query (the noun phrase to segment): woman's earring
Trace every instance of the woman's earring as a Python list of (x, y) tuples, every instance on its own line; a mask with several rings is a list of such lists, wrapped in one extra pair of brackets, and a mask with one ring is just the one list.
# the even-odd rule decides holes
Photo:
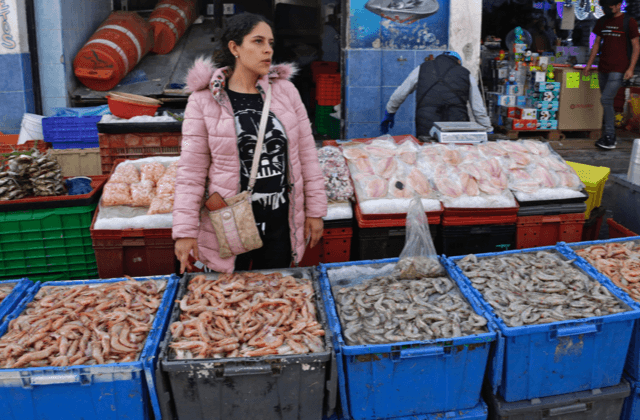
[(234, 56), (236, 59), (240, 57), (237, 55)]

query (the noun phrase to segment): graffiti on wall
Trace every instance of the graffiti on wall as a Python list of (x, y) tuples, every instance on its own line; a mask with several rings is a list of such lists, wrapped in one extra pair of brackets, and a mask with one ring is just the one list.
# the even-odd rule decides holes
[(350, 29), (349, 48), (412, 49), (446, 49), (448, 42), (449, 10), (449, 0), (350, 0)]

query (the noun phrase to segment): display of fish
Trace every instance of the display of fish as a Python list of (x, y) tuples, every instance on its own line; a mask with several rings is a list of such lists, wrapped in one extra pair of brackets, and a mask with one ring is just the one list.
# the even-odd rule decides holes
[(14, 283), (10, 283), (12, 284), (8, 284), (0, 285), (0, 305), (4, 299), (12, 292), (16, 284)]
[(0, 368), (88, 365), (131, 362), (138, 359), (161, 302), (166, 281), (138, 281), (131, 279), (128, 281), (70, 286), (50, 286), (42, 287), (20, 315), (9, 323), (8, 331), (0, 338)]
[(536, 251), (538, 252), (506, 254), (479, 258), (472, 254), (466, 256), (456, 262), (466, 276), (508, 327), (514, 327), (588, 318), (627, 311), (616, 297), (603, 285), (574, 266), (571, 261), (564, 260), (558, 252)]
[(252, 357), (276, 354), (282, 355), (311, 353), (325, 351), (322, 337), (325, 333), (316, 316), (315, 295), (311, 281), (277, 273), (242, 272), (229, 274), (220, 274), (214, 279), (200, 274), (189, 281), (188, 291), (178, 303), (181, 311), (180, 320), (170, 324), (172, 340), (170, 345), (175, 359), (190, 359)]

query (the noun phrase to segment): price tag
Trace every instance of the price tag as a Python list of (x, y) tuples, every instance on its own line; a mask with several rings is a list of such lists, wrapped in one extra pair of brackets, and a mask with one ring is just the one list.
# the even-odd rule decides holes
[(592, 89), (599, 89), (599, 80), (598, 75), (597, 73), (593, 73), (591, 76), (590, 87)]
[(586, 76), (582, 75), (582, 81), (590, 81), (591, 77), (591, 74), (590, 76)]
[(580, 73), (578, 72), (567, 72), (566, 75), (566, 88), (579, 88), (580, 84)]

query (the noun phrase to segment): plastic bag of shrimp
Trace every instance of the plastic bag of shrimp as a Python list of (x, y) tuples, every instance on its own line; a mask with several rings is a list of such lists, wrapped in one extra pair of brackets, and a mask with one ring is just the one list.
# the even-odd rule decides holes
[(439, 261), (430, 232), (427, 216), (423, 207), (421, 197), (414, 197), (411, 201), (407, 215), (406, 222), (406, 236), (405, 245), (400, 255), (399, 260), (394, 270), (394, 275), (401, 279), (416, 279), (436, 277), (440, 277), (446, 275), (446, 271)]

